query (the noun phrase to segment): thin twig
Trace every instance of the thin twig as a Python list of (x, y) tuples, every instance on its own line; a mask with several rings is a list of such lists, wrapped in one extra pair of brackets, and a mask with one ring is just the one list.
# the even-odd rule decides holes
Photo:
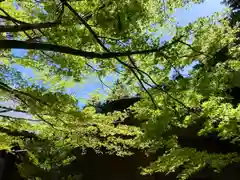
[(95, 71), (98, 77), (98, 78), (102, 85), (102, 89), (104, 90), (104, 86), (111, 90), (112, 92), (112, 90), (109, 86), (104, 83), (99, 73), (99, 71), (88, 63), (85, 64), (91, 68), (91, 69)]
[(18, 112), (23, 113), (29, 113), (27, 111), (15, 109), (14, 108), (2, 106), (0, 104), (0, 108), (3, 109), (10, 111)]
[(32, 122), (42, 122), (42, 120), (38, 120), (32, 119), (21, 117), (17, 117), (5, 115), (0, 114), (0, 118), (1, 117), (9, 119), (23, 120), (26, 120)]
[[(49, 125), (53, 128), (55, 129), (55, 126), (51, 123), (46, 120), (39, 115), (38, 114), (35, 110), (34, 114), (38, 115), (36, 116), (38, 117), (44, 122)], [(24, 105), (26, 105), (27, 108), (29, 106), (27, 102), (20, 97), (19, 95), (15, 94), (15, 97), (21, 101)]]
[(17, 32), (36, 29), (50, 28), (55, 27), (60, 24), (59, 23), (53, 22), (49, 22), (45, 23), (41, 23), (29, 24), (13, 25), (0, 25), (0, 32)]
[[(10, 16), (8, 16), (0, 15), (1, 20), (2, 19), (6, 19), (4, 20), (15, 22), (15, 23), (28, 24), (28, 23), (15, 19)], [(1, 9), (1, 8), (0, 7), (0, 9)]]
[(175, 71), (178, 75), (182, 76), (182, 75), (179, 71), (174, 65), (173, 67), (173, 64), (169, 61), (170, 57), (163, 53), (162, 52), (163, 57), (170, 65)]
[[(150, 93), (146, 88), (142, 82), (142, 81), (138, 76), (134, 69), (132, 69), (132, 71), (134, 75), (137, 79), (139, 82), (141, 86), (148, 95), (150, 98), (156, 110), (157, 108), (158, 110), (158, 107), (153, 97)], [(128, 56), (129, 59), (132, 63), (134, 66), (134, 63), (131, 58), (132, 57)]]
[[(32, 99), (39, 102), (39, 103), (43, 103), (43, 104), (48, 106), (49, 107), (51, 106), (49, 105), (37, 98), (27, 93), (15, 90), (16, 89), (13, 89), (7, 85), (3, 83), (0, 82), (0, 88), (8, 92), (14, 96), (23, 103), (27, 107), (29, 106), (27, 102), (20, 96), (19, 95), (21, 94), (31, 98)], [(54, 128), (54, 125), (46, 120), (40, 115), (36, 112), (34, 112), (34, 115), (38, 116), (41, 120), (49, 125)], [(59, 118), (61, 122), (63, 122), (66, 126), (66, 123), (60, 118)]]
[[(108, 48), (107, 49), (98, 37), (97, 35), (92, 29), (83, 19), (66, 1), (63, 1), (64, 4), (76, 15), (85, 26), (91, 33), (98, 43), (99, 45), (100, 43), (101, 47), (108, 52), (110, 52)], [(128, 67), (138, 80), (141, 85), (144, 89), (146, 89), (141, 81), (134, 70), (133, 69), (133, 68), (126, 63), (120, 60), (119, 58), (115, 57), (118, 61), (119, 62), (127, 67)], [(180, 40), (182, 37), (182, 36), (178, 38), (166, 46), (161, 47), (163, 48), (158, 49), (158, 53), (161, 49), (162, 50), (177, 42), (180, 42)], [(187, 107), (186, 105), (170, 95), (169, 96), (176, 101), (181, 104), (185, 107)], [(162, 91), (164, 92), (168, 94), (166, 91)], [(150, 79), (154, 82), (152, 78)], [(161, 89), (160, 89), (161, 91), (163, 90)], [(156, 82), (155, 84), (157, 85)], [(148, 76), (149, 78), (149, 75)]]
[(0, 82), (0, 88), (11, 93), (17, 94), (21, 94), (35, 100), (36, 101), (42, 104), (47, 105), (48, 105), (47, 103), (38, 98), (34, 96), (29, 94), (22, 91), (17, 90), (10, 87), (6, 84), (2, 82)]
[[(85, 26), (90, 32), (101, 47), (106, 51), (110, 53), (110, 50), (106, 47), (105, 46), (99, 38), (98, 36), (83, 18), (73, 9), (71, 5), (70, 5), (65, 1), (62, 0), (62, 3), (65, 5), (78, 17), (82, 24), (86, 25)], [(131, 72), (132, 72), (139, 82), (140, 84), (150, 97), (154, 104), (155, 108), (157, 108), (157, 106), (154, 102), (154, 100), (150, 93), (148, 91), (144, 86), (144, 84), (143, 84), (133, 68), (128, 64), (119, 59), (116, 55), (115, 58), (119, 63), (120, 63), (124, 65), (129, 68)]]
[(189, 44), (181, 40), (179, 40), (179, 42), (187, 46), (194, 51), (200, 54), (202, 54), (206, 56), (211, 58), (213, 56), (208, 56), (210, 55), (203, 52), (199, 51), (194, 48)]
[[(156, 88), (162, 92), (164, 92), (166, 94), (175, 101), (182, 105), (184, 107), (188, 109), (192, 109), (191, 108), (187, 106), (182, 102), (175, 98), (166, 91), (164, 90), (160, 87), (159, 86), (151, 77), (150, 75), (143, 71), (139, 69), (133, 61), (132, 62), (134, 63), (132, 63), (135, 68), (136, 69), (137, 69), (140, 74), (142, 73), (146, 75), (147, 75), (148, 79), (149, 77), (150, 79), (156, 87), (154, 88)], [(145, 81), (143, 77), (141, 80), (142, 81), (150, 87), (153, 88), (153, 85), (152, 85), (146, 81)]]
[(17, 23), (28, 24), (28, 23), (21, 21), (11, 17), (4, 9), (0, 8), (0, 12), (1, 11), (7, 16), (0, 15), (0, 18), (8, 20), (10, 20), (15, 23)]
[(1, 110), (0, 113), (4, 113), (9, 112), (12, 110), (4, 109), (6, 110)]
[[(22, 101), (22, 97), (21, 99), (20, 95), (26, 96), (32, 100), (39, 102), (39, 104), (46, 106), (50, 108), (51, 108), (52, 111), (54, 111), (65, 114), (75, 117), (79, 117), (79, 115), (75, 114), (74, 110), (73, 112), (71, 112), (65, 111), (53, 108), (52, 109), (52, 105), (36, 97), (25, 92), (14, 89), (5, 84), (1, 82), (0, 83), (0, 89), (4, 90), (4, 91), (8, 92), (14, 96), (18, 99)], [(66, 124), (63, 120), (59, 119), (65, 124)], [(41, 114), (44, 115), (51, 115), (49, 114)], [(28, 112), (27, 112), (25, 113), (30, 113)]]
[[(7, 16), (0, 16), (0, 18), (6, 19), (7, 20), (11, 20), (15, 25), (22, 24), (28, 25), (30, 23), (28, 23), (21, 21), (18, 20), (10, 16), (4, 9), (0, 8), (0, 10)], [(25, 31), (22, 32), (30, 39), (32, 39), (32, 37)], [(33, 31), (35, 34), (36, 35), (35, 31), (33, 29)]]

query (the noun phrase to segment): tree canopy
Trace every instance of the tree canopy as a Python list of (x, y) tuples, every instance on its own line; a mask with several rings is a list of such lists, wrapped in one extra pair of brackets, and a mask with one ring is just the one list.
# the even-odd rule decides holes
[[(136, 151), (144, 152), (146, 156), (157, 155), (146, 166), (140, 167), (142, 175), (153, 174), (159, 172), (167, 174), (177, 172), (178, 179), (188, 179), (205, 167), (220, 171), (229, 164), (238, 163), (240, 159), (238, 147), (240, 138), (239, 125), (240, 121), (239, 90), (240, 67), (239, 58), (240, 52), (238, 40), (239, 24), (228, 21), (229, 11), (217, 13), (209, 17), (202, 17), (185, 26), (177, 25), (172, 15), (175, 9), (189, 7), (193, 4), (204, 2), (200, 0), (185, 1), (181, 0), (120, 0), (116, 1), (104, 0), (84, 0), (80, 1), (72, 0), (31, 0), (19, 1), (5, 0), (0, 2), (0, 69), (0, 91), (1, 95), (0, 112), (1, 121), (0, 130), (0, 149), (10, 151), (17, 143), (26, 154), (17, 166), (22, 177), (26, 179), (54, 179), (67, 178), (78, 179), (83, 178), (70, 171), (64, 173), (62, 168), (71, 164), (77, 156), (92, 148), (95, 153), (113, 154), (122, 157), (133, 156)], [(85, 82), (87, 77), (94, 74), (107, 90), (107, 96), (103, 102), (98, 101), (101, 93), (93, 94), (84, 108), (79, 108), (79, 99), (73, 94), (67, 93), (67, 89)], [(118, 80), (110, 87), (104, 83), (104, 77), (117, 75)], [(34, 77), (28, 77), (14, 67), (30, 68), (34, 73)], [(182, 71), (187, 65), (192, 67), (187, 76), (182, 75)], [(233, 3), (225, 2), (239, 9), (235, 0)], [(15, 49), (21, 49), (20, 54), (16, 53)], [(209, 147), (217, 141), (216, 147)], [(221, 149), (215, 148), (222, 143)], [(202, 145), (202, 141), (210, 144)], [(165, 40), (166, 34), (170, 40)]]

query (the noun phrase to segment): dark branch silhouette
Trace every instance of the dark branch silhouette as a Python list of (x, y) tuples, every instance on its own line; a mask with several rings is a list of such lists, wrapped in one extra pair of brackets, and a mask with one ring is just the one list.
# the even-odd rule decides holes
[(0, 105), (0, 108), (5, 110), (1, 111), (0, 112), (1, 113), (5, 112), (4, 111), (8, 112), (11, 111), (23, 113), (29, 113), (27, 111), (15, 109), (11, 107), (7, 107), (3, 106)]
[[(73, 14), (77, 16), (80, 21), (89, 31), (93, 36), (97, 42), (103, 49), (109, 53), (111, 53), (111, 52), (104, 44), (100, 39), (98, 35), (96, 33), (90, 26), (75, 10), (70, 4), (68, 4), (66, 0), (62, 0), (61, 2), (67, 7), (69, 8), (69, 10), (73, 12)], [(128, 68), (134, 75), (138, 81), (142, 88), (143, 88), (150, 98), (153, 104), (156, 109), (158, 108), (155, 102), (153, 97), (152, 96), (144, 86), (143, 82), (142, 82), (137, 73), (135, 67), (132, 66), (118, 58), (119, 56), (118, 57), (117, 55), (113, 57), (121, 64)], [(160, 52), (159, 51), (164, 49), (168, 47), (169, 45), (177, 43), (177, 41), (173, 41), (172, 43), (166, 45), (159, 48), (158, 51), (154, 51), (156, 52)], [(127, 56), (130, 57), (130, 55), (134, 55), (136, 53), (128, 53)], [(149, 52), (147, 53), (139, 53), (142, 54), (146, 54), (151, 53)], [(179, 40), (182, 38), (181, 36)]]
[(12, 21), (14, 23), (27, 24), (29, 24), (23, 21), (18, 20), (10, 16), (4, 9), (0, 8), (0, 12), (1, 11), (7, 16), (1, 15), (0, 14), (0, 18), (10, 21)]
[[(164, 49), (165, 47), (166, 46), (159, 47), (161, 48), (157, 48), (146, 50), (129, 51), (119, 52), (98, 52), (100, 53), (84, 51), (65, 46), (53, 45), (54, 44), (39, 43), (26, 41), (10, 40), (0, 40), (0, 49), (13, 49), (11, 48), (20, 49), (30, 49), (37, 50), (50, 51), (68, 54), (85, 57), (88, 58), (95, 58), (106, 59), (119, 57), (123, 57), (131, 55), (133, 55), (148, 54), (158, 52)], [(123, 62), (122, 62), (122, 64), (127, 64)]]
[(24, 120), (32, 122), (41, 122), (42, 120), (31, 119), (29, 118), (21, 117), (17, 117), (13, 116), (5, 115), (0, 114), (0, 117), (8, 119), (22, 120), (24, 121)]
[(36, 29), (49, 28), (55, 27), (60, 24), (57, 22), (47, 22), (45, 23), (40, 23), (32, 24), (28, 24), (12, 25), (1, 25), (0, 28), (0, 32), (16, 32), (30, 30)]
[(28, 23), (21, 21), (11, 17), (12, 16), (8, 16), (0, 15), (0, 18), (3, 19), (8, 20), (6, 21), (11, 21), (15, 23), (25, 24), (29, 24)]

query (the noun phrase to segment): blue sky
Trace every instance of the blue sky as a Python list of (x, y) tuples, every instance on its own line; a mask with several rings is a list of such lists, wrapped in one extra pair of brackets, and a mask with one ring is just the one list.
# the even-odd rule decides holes
[[(205, 3), (194, 5), (190, 8), (186, 9), (177, 9), (174, 15), (178, 24), (182, 26), (186, 25), (190, 22), (194, 22), (197, 18), (205, 16), (210, 16), (215, 12), (219, 12), (223, 10), (224, 6), (220, 4), (221, 0), (206, 0)], [(85, 84), (77, 85), (74, 88), (68, 89), (69, 94), (70, 93), (74, 93), (80, 101), (79, 105), (83, 107), (84, 103), (89, 96), (89, 93), (91, 93), (97, 90), (98, 90), (102, 93), (104, 92), (103, 87), (101, 83), (98, 79), (98, 78), (94, 76), (91, 76), (87, 79)], [(23, 67), (15, 66), (15, 68), (19, 70), (28, 76), (32, 77), (34, 74), (32, 73), (34, 72), (29, 69), (24, 69)], [(13, 54), (16, 55), (21, 56), (23, 55), (27, 52), (23, 50), (13, 50)], [(107, 84), (111, 83), (115, 78), (111, 76), (109, 76), (103, 80)], [(181, 72), (186, 76), (187, 75), (187, 71), (191, 69), (192, 65), (184, 68), (184, 69), (185, 70)], [(166, 39), (168, 39), (167, 36)]]
[(193, 5), (192, 7), (187, 10), (183, 9), (177, 9), (177, 10), (174, 15), (175, 16), (178, 23), (182, 26), (184, 26), (191, 22), (195, 21), (197, 18), (205, 16), (210, 16), (215, 12), (220, 12), (226, 7), (223, 5), (219, 3), (223, 0), (206, 0), (204, 3), (200, 4)]

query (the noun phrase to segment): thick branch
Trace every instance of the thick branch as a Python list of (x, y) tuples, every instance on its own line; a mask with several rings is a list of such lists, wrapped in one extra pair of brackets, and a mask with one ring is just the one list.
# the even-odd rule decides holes
[(43, 23), (29, 24), (13, 25), (1, 25), (0, 28), (0, 32), (16, 32), (30, 30), (36, 29), (49, 28), (57, 26), (60, 23), (54, 22), (46, 22), (48, 23)]
[[(80, 21), (89, 31), (93, 36), (97, 42), (103, 49), (109, 53), (111, 53), (111, 52), (104, 44), (99, 38), (99, 37), (95, 32), (83, 18), (73, 9), (71, 5), (70, 5), (64, 0), (62, 0), (62, 3), (68, 7), (70, 11), (71, 11), (77, 16)], [(134, 67), (131, 66), (127, 63), (126, 63), (119, 58), (119, 56), (115, 55), (114, 58), (121, 64), (128, 68), (132, 72), (139, 82), (140, 84), (150, 97), (156, 109), (157, 107), (153, 98), (146, 88), (144, 86), (142, 82), (135, 71)], [(155, 51), (156, 52), (161, 50), (166, 47), (164, 46)], [(134, 54), (127, 54), (128, 57), (131, 57), (129, 56)], [(147, 53), (142, 53), (145, 54)]]
[(0, 49), (9, 49), (13, 48), (18, 49), (30, 49), (39, 50), (50, 51), (68, 54), (85, 57), (88, 58), (95, 58), (106, 59), (111, 58), (122, 57), (131, 55), (144, 54), (148, 54), (152, 53), (157, 52), (163, 49), (163, 47), (157, 48), (158, 49), (141, 50), (135, 51), (115, 52), (98, 53), (92, 52), (84, 51), (65, 46), (61, 46), (50, 44), (40, 43), (23, 41), (13, 40), (0, 40)]

